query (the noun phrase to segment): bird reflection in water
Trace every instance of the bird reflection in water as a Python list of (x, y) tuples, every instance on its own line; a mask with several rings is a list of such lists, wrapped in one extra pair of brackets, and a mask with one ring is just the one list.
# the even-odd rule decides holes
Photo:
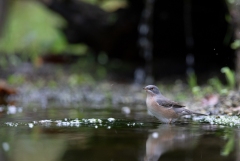
[(193, 148), (196, 142), (199, 135), (199, 133), (188, 127), (183, 127), (175, 125), (160, 125), (158, 129), (150, 130), (150, 133), (146, 142), (146, 155), (144, 160), (147, 161), (157, 161), (161, 156), (162, 155), (168, 151), (171, 151), (177, 149), (189, 149)]

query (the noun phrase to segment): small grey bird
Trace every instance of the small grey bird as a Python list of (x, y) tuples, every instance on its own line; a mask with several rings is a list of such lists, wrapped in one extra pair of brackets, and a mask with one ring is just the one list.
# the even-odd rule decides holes
[(155, 85), (149, 85), (145, 87), (142, 89), (146, 90), (147, 94), (146, 102), (148, 111), (150, 114), (156, 117), (163, 123), (169, 123), (169, 124), (174, 122), (180, 117), (186, 115), (193, 115), (191, 114), (200, 115), (207, 115), (195, 112), (194, 112), (183, 107), (186, 107), (182, 105), (172, 101), (162, 95), (159, 90)]

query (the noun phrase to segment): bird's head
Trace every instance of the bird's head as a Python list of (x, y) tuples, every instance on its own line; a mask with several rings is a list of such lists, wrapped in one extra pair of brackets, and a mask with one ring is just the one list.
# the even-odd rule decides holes
[(156, 95), (161, 94), (157, 86), (153, 85), (149, 85), (143, 88), (147, 93), (148, 94), (150, 94), (152, 96)]

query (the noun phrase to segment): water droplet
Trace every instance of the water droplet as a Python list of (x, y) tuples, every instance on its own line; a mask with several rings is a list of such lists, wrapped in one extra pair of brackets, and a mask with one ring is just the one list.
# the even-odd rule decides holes
[(157, 132), (153, 132), (155, 133), (152, 133), (152, 137), (156, 139), (157, 137), (158, 139), (159, 134)]
[(132, 113), (131, 112), (130, 108), (128, 107), (122, 107), (122, 109), (121, 109), (123, 113), (128, 114)]
[(2, 146), (5, 151), (9, 151), (10, 147), (8, 143), (7, 142), (3, 142), (2, 145)]
[(108, 118), (108, 121), (111, 122), (115, 121), (115, 119), (113, 118)]
[(33, 128), (34, 124), (32, 123), (30, 123), (28, 124), (29, 128)]
[(96, 123), (97, 120), (94, 118), (90, 119), (87, 120), (91, 123)]
[(7, 114), (16, 114), (17, 113), (17, 109), (16, 106), (9, 106), (8, 109)]
[(193, 65), (195, 60), (193, 59), (195, 59), (194, 56), (195, 55), (189, 54), (186, 56), (186, 61), (187, 65)]
[(145, 35), (147, 35), (149, 30), (149, 28), (147, 24), (144, 24), (140, 25), (140, 26), (139, 30), (140, 34)]

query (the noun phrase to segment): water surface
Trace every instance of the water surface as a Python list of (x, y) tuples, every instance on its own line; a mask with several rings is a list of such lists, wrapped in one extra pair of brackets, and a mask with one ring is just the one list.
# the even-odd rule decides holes
[(192, 160), (196, 161), (201, 160), (208, 161), (212, 160), (227, 161), (240, 160), (240, 145), (239, 136), (240, 132), (238, 128), (232, 128), (219, 125), (200, 124), (194, 123), (189, 120), (172, 125), (160, 124), (158, 120), (148, 115), (145, 110), (132, 110), (130, 114), (123, 113), (121, 110), (115, 109), (62, 108), (58, 107), (46, 109), (34, 108), (26, 109), (18, 107), (14, 110), (10, 109), (3, 110), (1, 114), (0, 131), (0, 160), (7, 161), (64, 161), (74, 161), (78, 160), (93, 161), (137, 161), (150, 160), (148, 161), (162, 160), (167, 161)]

